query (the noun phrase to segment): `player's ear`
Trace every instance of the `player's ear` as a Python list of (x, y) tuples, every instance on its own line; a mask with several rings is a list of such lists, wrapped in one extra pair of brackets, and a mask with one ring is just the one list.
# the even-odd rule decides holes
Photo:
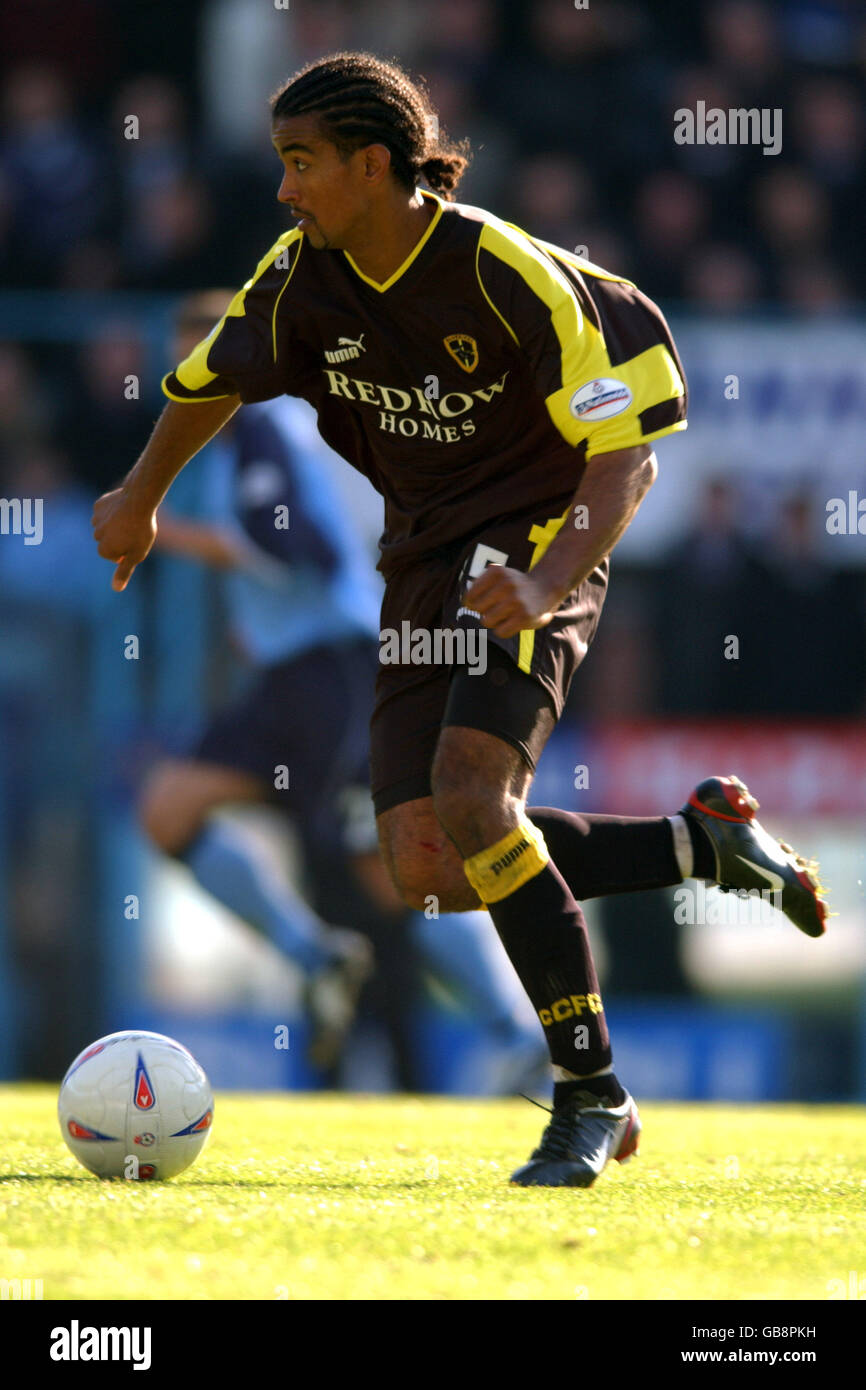
[(363, 157), (363, 175), (366, 183), (371, 186), (379, 185), (389, 172), (391, 165), (391, 153), (387, 146), (377, 143), (365, 147), (359, 152)]

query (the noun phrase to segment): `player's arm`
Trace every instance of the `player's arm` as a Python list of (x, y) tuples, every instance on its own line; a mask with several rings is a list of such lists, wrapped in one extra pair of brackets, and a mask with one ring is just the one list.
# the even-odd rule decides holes
[(167, 403), (141, 456), (120, 487), (100, 497), (94, 505), (92, 525), (100, 556), (117, 563), (111, 586), (118, 591), (124, 590), (135, 568), (149, 553), (157, 534), (156, 513), (172, 482), (189, 460), (219, 431), (241, 404), (238, 395), (205, 401), (179, 403), (172, 401)]
[(118, 564), (111, 584), (117, 591), (125, 588), (135, 567), (148, 555), (157, 533), (156, 512), (175, 477), (192, 457), (220, 430), (242, 403), (271, 399), (288, 389), (285, 363), (277, 360), (275, 311), (296, 266), (302, 235), (295, 229), (282, 235), (261, 260), (253, 276), (235, 296), (221, 320), (183, 362), (162, 381), (163, 390), (169, 399), (143, 454), (121, 487), (97, 500), (92, 521), (100, 555)]
[(627, 528), (658, 473), (655, 457), (648, 443), (594, 456), (589, 460), (565, 522), (539, 562), (527, 573), (491, 564), (471, 585), (465, 597), (465, 604), (481, 614), (483, 624), (505, 639), (525, 630), (546, 626), (566, 596), (580, 585), (612, 550)]
[(232, 569), (241, 567), (245, 559), (244, 548), (236, 535), (227, 529), (211, 523), (172, 516), (161, 512), (156, 543), (159, 550), (180, 556), (219, 569)]
[(580, 296), (561, 266), (516, 229), (488, 222), (479, 237), (476, 265), (480, 289), (526, 361), (554, 428), (568, 444), (585, 450), (586, 465), (572, 506), (587, 509), (568, 517), (541, 560), (528, 574), (490, 566), (467, 592), (466, 601), (499, 636), (510, 637), (522, 630), (547, 625), (563, 598), (583, 581), (620, 540), (657, 473), (650, 440), (685, 427), (686, 388), (664, 320), (649, 300), (636, 302), (629, 312), (628, 356), (623, 360), (621, 343), (613, 364), (600, 326), (584, 314)]

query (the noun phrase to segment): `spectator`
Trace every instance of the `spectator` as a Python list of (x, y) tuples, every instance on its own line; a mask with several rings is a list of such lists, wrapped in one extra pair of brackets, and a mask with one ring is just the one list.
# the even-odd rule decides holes
[(152, 425), (153, 411), (149, 403), (141, 397), (141, 384), (144, 378), (143, 344), (134, 328), (118, 321), (106, 325), (80, 352), (77, 366), (76, 381), (62, 417), (61, 433), (74, 461), (77, 477), (97, 494), (115, 484), (144, 446)]
[(735, 484), (718, 477), (705, 485), (692, 528), (670, 553), (657, 575), (655, 595), (658, 606), (654, 623), (659, 672), (659, 704), (666, 714), (730, 715), (753, 712), (760, 695), (761, 655), (767, 636), (754, 618), (756, 595), (764, 574), (741, 535), (740, 516), (743, 502)]
[(138, 214), (139, 200), (150, 191), (172, 185), (189, 172), (191, 164), (183, 96), (175, 84), (159, 76), (142, 76), (122, 86), (113, 105), (111, 125), (116, 144), (117, 176), (120, 185), (125, 215), (133, 221)]
[(801, 258), (796, 257), (783, 263), (778, 269), (778, 286), (781, 299), (794, 310), (815, 315), (839, 314), (849, 311), (854, 297), (852, 285), (835, 262), (820, 256)]
[(824, 248), (828, 234), (830, 206), (826, 194), (811, 175), (794, 168), (777, 168), (766, 173), (755, 188), (754, 205), (758, 227), (772, 255), (817, 252)]
[(226, 261), (220, 250), (222, 238), (214, 227), (211, 201), (205, 184), (198, 178), (184, 176), (151, 188), (140, 195), (137, 220), (127, 226), (129, 233), (124, 249), (127, 282), (131, 287), (176, 292), (214, 282), (216, 268)]
[(46, 435), (51, 416), (51, 409), (42, 392), (37, 388), (35, 371), (31, 359), (25, 351), (14, 344), (0, 342), (0, 477), (4, 480), (0, 485), (0, 489), (4, 488), (18, 451), (40, 440)]
[(705, 43), (716, 67), (739, 88), (746, 105), (773, 105), (777, 103), (781, 81), (780, 45), (776, 17), (770, 6), (750, 0), (725, 0), (711, 6), (705, 13)]
[(755, 620), (765, 636), (754, 651), (754, 686), (749, 713), (797, 716), (854, 716), (861, 712), (866, 671), (866, 624), (864, 620), (863, 581), (860, 572), (832, 568), (820, 551), (821, 521), (810, 496), (798, 492), (784, 501), (761, 547), (760, 570), (754, 592)]
[(634, 276), (654, 298), (682, 297), (682, 262), (706, 231), (709, 220), (709, 205), (707, 196), (699, 182), (676, 170), (663, 170), (650, 174), (638, 188), (632, 221), (640, 252)]
[(579, 162), (573, 157), (562, 154), (540, 153), (526, 162), (524, 176), (520, 182), (518, 194), (517, 222), (534, 235), (570, 250), (578, 243), (585, 243), (581, 230), (588, 225), (596, 210), (593, 185)]
[(710, 243), (699, 247), (687, 261), (683, 285), (686, 297), (692, 301), (697, 310), (713, 313), (730, 313), (751, 309), (763, 296), (763, 283), (756, 263), (746, 252), (732, 244)]
[(17, 69), (7, 78), (3, 92), (5, 128), (0, 148), (0, 171), (8, 187), (11, 210), (10, 240), (17, 282), (43, 287), (60, 279), (64, 259), (79, 239), (100, 229), (108, 213), (107, 156), (73, 108), (66, 82), (59, 71), (42, 65)]

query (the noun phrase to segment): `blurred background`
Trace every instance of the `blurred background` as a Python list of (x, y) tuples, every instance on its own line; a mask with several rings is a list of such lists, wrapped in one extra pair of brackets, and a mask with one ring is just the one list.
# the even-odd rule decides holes
[[(671, 815), (703, 775), (736, 772), (757, 792), (767, 828), (820, 859), (834, 913), (826, 940), (812, 943), (769, 909), (698, 893), (696, 923), (672, 890), (587, 903), (620, 1074), (636, 1095), (741, 1099), (866, 1099), (866, 267), (864, 244), (866, 14), (857, 0), (728, 1), (691, 7), (665, 0), (525, 0), (209, 1), (142, 0), (122, 9), (103, 0), (3, 0), (0, 17), (0, 601), (0, 1077), (58, 1077), (85, 1043), (116, 1028), (156, 1027), (191, 1046), (217, 1086), (492, 1091), (514, 1085), (497, 1070), (497, 1007), (510, 1015), (509, 1047), (530, 1066), (538, 1036), (485, 915), (457, 924), (484, 996), (439, 946), (450, 920), (410, 922), (407, 936), (377, 942), (380, 987), (369, 986), (343, 1066), (325, 1077), (307, 1061), (299, 971), (144, 839), (136, 807), (149, 768), (188, 746), (244, 680), (244, 659), (232, 642), (225, 589), (215, 571), (176, 554), (154, 553), (120, 597), (89, 536), (92, 501), (131, 468), (160, 410), (176, 301), (192, 290), (241, 285), (285, 226), (265, 99), (300, 64), (340, 48), (367, 48), (424, 76), (447, 133), (471, 138), (475, 157), (459, 196), (635, 281), (666, 310), (690, 381), (690, 429), (659, 444), (660, 478), (615, 556), (604, 623), (540, 769), (533, 801), (581, 810)], [(782, 111), (782, 151), (770, 157), (757, 145), (676, 144), (674, 111), (705, 106)], [(299, 828), (270, 807), (245, 810), (245, 830), (293, 886), (308, 893)], [(322, 453), (373, 557), (380, 503), (367, 485)], [(177, 517), (206, 515), (210, 464), (203, 453), (180, 477), (169, 499)], [(43, 499), (40, 537), (16, 509), (9, 499)], [(381, 979), (400, 979), (400, 1018)], [(273, 1045), (282, 1024), (293, 1044)]]

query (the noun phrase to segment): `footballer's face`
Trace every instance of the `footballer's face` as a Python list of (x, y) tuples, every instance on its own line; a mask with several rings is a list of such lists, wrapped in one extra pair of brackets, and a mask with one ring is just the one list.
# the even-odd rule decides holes
[(298, 225), (315, 249), (348, 249), (361, 230), (370, 212), (372, 198), (387, 169), (388, 155), (384, 147), (374, 146), (358, 150), (344, 159), (335, 145), (322, 137), (315, 116), (277, 118), (272, 125), (272, 143), (283, 165), (283, 176), (277, 198), (289, 207)]

